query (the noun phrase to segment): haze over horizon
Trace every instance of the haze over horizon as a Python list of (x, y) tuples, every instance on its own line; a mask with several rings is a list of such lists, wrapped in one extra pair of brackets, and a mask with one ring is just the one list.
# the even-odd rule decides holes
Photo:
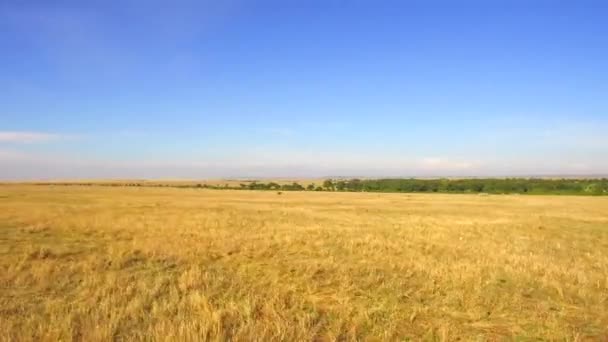
[(608, 2), (598, 1), (477, 1), (381, 2), (310, 1), (298, 4), (277, 1), (175, 2), (133, 0), (100, 2), (62, 1), (3, 1), (0, 10), (0, 180), (70, 178), (165, 178), (382, 176), (399, 177), (565, 175), (608, 175)]

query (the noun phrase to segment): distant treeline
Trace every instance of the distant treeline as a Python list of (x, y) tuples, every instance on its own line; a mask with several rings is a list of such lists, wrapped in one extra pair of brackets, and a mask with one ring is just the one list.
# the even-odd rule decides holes
[(329, 189), (339, 191), (399, 192), (428, 193), (480, 193), (503, 194), (576, 194), (601, 195), (608, 194), (608, 179), (538, 179), (508, 178), (502, 179), (488, 178), (486, 179), (368, 179), (362, 180), (356, 179), (335, 181), (327, 184)]
[(276, 183), (259, 183), (241, 184), (241, 189), (264, 190), (300, 190), (362, 192), (392, 192), (415, 193), (479, 193), (502, 194), (561, 194), (608, 195), (608, 179), (538, 179), (508, 178), (502, 179), (488, 178), (486, 179), (360, 179), (338, 180), (325, 180), (319, 187), (311, 183), (305, 188), (297, 183), (286, 185), (280, 185)]
[(178, 184), (120, 183), (35, 183), (42, 185), (136, 186), (158, 187), (195, 188), (245, 190), (301, 191), (330, 191), (353, 192), (391, 192), (414, 193), (477, 193), (500, 194), (559, 194), (582, 195), (608, 195), (608, 179), (551, 179), (529, 178), (496, 178), (474, 179), (348, 179), (326, 180), (317, 185), (311, 184), (304, 186), (296, 182), (288, 184), (281, 184), (274, 182), (254, 182), (242, 183), (237, 186), (226, 184), (221, 185), (199, 184)]

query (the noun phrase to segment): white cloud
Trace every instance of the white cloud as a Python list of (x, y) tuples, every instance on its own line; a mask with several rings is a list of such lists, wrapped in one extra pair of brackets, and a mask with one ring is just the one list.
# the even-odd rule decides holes
[(561, 175), (577, 175), (606, 174), (608, 170), (608, 162), (594, 155), (584, 156), (547, 155), (545, 159), (495, 156), (491, 158), (477, 157), (469, 160), (461, 156), (416, 156), (406, 152), (396, 153), (389, 151), (362, 151), (358, 153), (344, 151), (304, 149), (300, 150), (277, 146), (271, 152), (264, 149), (252, 148), (218, 156), (203, 155), (191, 155), (180, 158), (171, 158), (166, 155), (126, 158), (103, 157), (94, 153), (75, 153), (41, 150), (29, 146), (20, 150), (0, 147), (0, 179), (103, 178), (212, 178), (235, 177), (317, 177), (334, 176), (357, 177), (401, 177), (494, 176)]
[(20, 160), (26, 157), (27, 156), (23, 153), (18, 151), (4, 149), (0, 149), (0, 161), (9, 161)]
[(64, 138), (64, 136), (56, 134), (37, 132), (4, 131), (0, 131), (0, 143), (39, 143), (53, 141), (58, 140)]
[(604, 121), (582, 122), (569, 120), (555, 124), (545, 129), (537, 134), (539, 142), (554, 149), (573, 148), (581, 150), (608, 149), (608, 122)]
[(449, 170), (456, 170), (471, 169), (475, 167), (477, 164), (469, 161), (458, 161), (441, 158), (433, 157), (422, 158), (420, 165), (421, 167), (426, 169)]

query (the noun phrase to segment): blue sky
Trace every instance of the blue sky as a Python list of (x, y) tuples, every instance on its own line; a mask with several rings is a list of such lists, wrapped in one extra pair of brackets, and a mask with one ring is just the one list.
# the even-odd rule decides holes
[(0, 178), (164, 178), (372, 176), (479, 176), (570, 174), (608, 174), (608, 1), (222, 1), (4, 1), (0, 2)]

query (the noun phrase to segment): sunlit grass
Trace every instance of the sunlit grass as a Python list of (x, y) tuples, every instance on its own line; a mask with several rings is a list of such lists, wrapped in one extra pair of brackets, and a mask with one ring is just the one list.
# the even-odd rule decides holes
[(418, 340), (531, 339), (600, 340), (608, 337), (608, 197), (585, 197), (440, 195), (291, 192), (219, 191), (189, 189), (5, 186), (0, 186), (0, 340), (103, 340), (116, 339), (301, 340)]

